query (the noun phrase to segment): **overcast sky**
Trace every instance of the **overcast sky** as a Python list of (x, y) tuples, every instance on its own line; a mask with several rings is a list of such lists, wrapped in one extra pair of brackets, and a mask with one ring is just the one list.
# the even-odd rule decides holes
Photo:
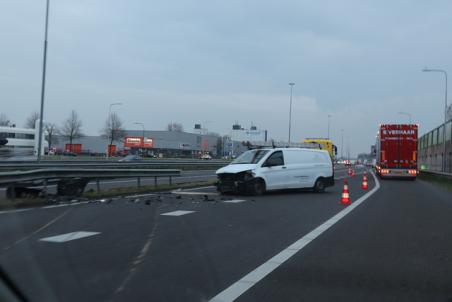
[[(408, 122), (408, 117), (396, 113), (400, 111), (411, 112), (414, 121), (420, 124), (421, 134), (440, 124), (443, 118), (444, 82), (442, 74), (420, 72), (424, 66), (443, 68), (452, 72), (452, 1), (300, 1), (192, 0), (170, 1), (130, 0), (51, 0), (50, 15), (45, 120), (60, 124), (74, 108), (82, 117), (85, 134), (96, 135), (104, 124), (110, 102), (123, 102), (122, 107), (114, 107), (129, 129), (138, 129), (132, 122), (144, 122), (147, 129), (160, 130), (170, 121), (181, 122), (189, 132), (197, 121), (220, 134), (227, 134), (236, 120), (246, 128), (252, 122), (262, 129), (268, 129), (271, 138), (287, 140), (290, 82), (294, 82), (292, 142), (307, 137), (327, 136), (327, 115), (331, 114), (331, 137), (340, 146), (342, 128), (345, 142), (349, 142), (352, 154), (370, 151), (379, 123)], [(1, 0), (0, 5), (0, 111), (22, 126), (30, 112), (39, 109), (45, 10), (45, 0)]]

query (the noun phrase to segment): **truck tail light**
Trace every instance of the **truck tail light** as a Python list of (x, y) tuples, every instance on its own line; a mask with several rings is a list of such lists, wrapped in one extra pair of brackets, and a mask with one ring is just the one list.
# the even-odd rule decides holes
[(389, 172), (389, 170), (387, 169), (381, 169), (381, 174), (388, 174)]
[(417, 170), (413, 169), (409, 169), (411, 170), (408, 170), (408, 173), (411, 175), (417, 175)]

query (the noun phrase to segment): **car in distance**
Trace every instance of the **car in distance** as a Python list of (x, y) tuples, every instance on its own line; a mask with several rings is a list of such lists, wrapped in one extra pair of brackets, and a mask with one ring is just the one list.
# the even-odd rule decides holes
[(209, 154), (203, 154), (200, 158), (200, 159), (205, 160), (211, 160), (212, 158), (213, 157)]
[(240, 193), (260, 195), (269, 190), (310, 188), (317, 192), (323, 192), (326, 187), (334, 185), (334, 173), (332, 161), (327, 151), (323, 150), (296, 148), (270, 148), (266, 149), (258, 149), (246, 151), (228, 165), (216, 171), (218, 179), (217, 186), (217, 190), (221, 193)]

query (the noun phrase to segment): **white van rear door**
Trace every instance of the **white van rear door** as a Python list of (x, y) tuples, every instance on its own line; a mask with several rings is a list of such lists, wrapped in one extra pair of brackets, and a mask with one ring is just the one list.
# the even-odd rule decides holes
[(332, 176), (332, 163), (329, 154), (325, 152), (312, 152), (312, 167), (313, 167), (310, 180), (310, 186), (314, 186), (316, 180), (320, 177), (328, 177)]

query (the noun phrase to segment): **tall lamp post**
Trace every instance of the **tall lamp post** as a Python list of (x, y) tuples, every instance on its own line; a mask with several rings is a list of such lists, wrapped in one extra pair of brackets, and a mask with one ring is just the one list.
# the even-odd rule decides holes
[(409, 117), (409, 122), (411, 125), (412, 121), (412, 115), (410, 113), (406, 112), (398, 112), (398, 114), (403, 115), (405, 115)]
[[(111, 134), (112, 138), (113, 136), (113, 131), (114, 131), (112, 123), (112, 119), (111, 112), (112, 106), (119, 106), (123, 104), (120, 102), (115, 102), (117, 103), (113, 103), (109, 104), (109, 109), (108, 118), (110, 122)], [(107, 145), (107, 155), (106, 157), (108, 158), (110, 154), (109, 149), (109, 145)]]
[(343, 147), (344, 149), (343, 140), (343, 135), (344, 129), (341, 129), (341, 158), (343, 161)]
[(47, 0), (46, 3), (45, 32), (44, 43), (43, 58), (42, 79), (41, 92), (40, 115), (39, 127), (38, 148), (37, 161), (39, 162), (41, 159), (42, 146), (43, 124), (44, 109), (45, 89), (46, 72), (47, 50), (48, 25), (49, 7), (49, 0)]
[(328, 140), (330, 137), (330, 120), (331, 116), (332, 115), (328, 114), (328, 129), (327, 136)]
[(443, 74), (445, 79), (445, 93), (444, 114), (443, 135), (443, 145), (442, 166), (442, 172), (445, 172), (446, 166), (445, 160), (446, 158), (446, 132), (447, 112), (447, 100), (448, 76), (446, 71), (442, 69), (433, 69), (425, 68), (421, 71), (426, 72), (438, 72)]
[(288, 143), (290, 147), (291, 139), (291, 122), (292, 108), (292, 104), (293, 86), (296, 84), (294, 83), (289, 83), (290, 87), (290, 97), (289, 114), (289, 121), (288, 138)]

